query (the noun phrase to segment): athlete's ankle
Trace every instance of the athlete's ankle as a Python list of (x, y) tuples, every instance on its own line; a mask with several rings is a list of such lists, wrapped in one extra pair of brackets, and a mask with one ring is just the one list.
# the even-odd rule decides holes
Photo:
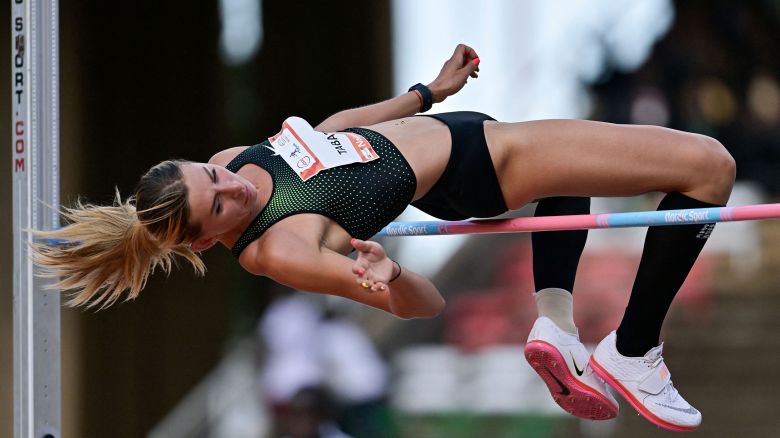
[(561, 330), (573, 335), (577, 335), (577, 329), (573, 319), (573, 301), (572, 294), (564, 289), (556, 288), (545, 288), (533, 294), (536, 301), (538, 313), (539, 317), (546, 317), (553, 321)]
[(653, 348), (659, 345), (660, 342), (656, 337), (654, 341), (651, 337), (647, 337), (640, 333), (630, 334), (621, 323), (616, 332), (615, 346), (618, 353), (622, 356), (628, 358), (635, 358), (642, 357)]

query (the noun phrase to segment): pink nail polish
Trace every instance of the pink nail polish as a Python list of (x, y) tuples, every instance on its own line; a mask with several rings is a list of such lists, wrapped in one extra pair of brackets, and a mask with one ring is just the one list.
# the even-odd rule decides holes
[(472, 61), (473, 64), (478, 66), (480, 62), (480, 58), (478, 56), (476, 59), (475, 57)]

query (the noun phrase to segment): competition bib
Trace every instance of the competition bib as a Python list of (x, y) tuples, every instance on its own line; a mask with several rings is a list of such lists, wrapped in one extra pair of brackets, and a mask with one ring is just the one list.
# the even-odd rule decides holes
[(281, 132), (269, 139), (273, 152), (284, 160), (304, 182), (323, 170), (354, 163), (364, 163), (380, 158), (365, 138), (357, 134), (351, 133), (324, 133), (315, 131), (307, 121), (298, 117), (289, 117), (283, 123)]

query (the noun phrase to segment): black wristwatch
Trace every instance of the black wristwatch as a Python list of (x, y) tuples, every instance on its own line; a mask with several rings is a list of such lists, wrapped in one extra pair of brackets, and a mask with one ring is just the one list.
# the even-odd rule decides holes
[(422, 107), (420, 112), (425, 112), (431, 109), (433, 104), (433, 97), (432, 93), (428, 87), (420, 83), (419, 83), (409, 88), (408, 92), (417, 91), (422, 98)]

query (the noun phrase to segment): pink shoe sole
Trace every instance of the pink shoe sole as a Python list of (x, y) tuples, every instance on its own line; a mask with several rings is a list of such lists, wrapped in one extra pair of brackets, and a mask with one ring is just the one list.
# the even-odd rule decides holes
[(615, 390), (640, 414), (646, 419), (657, 426), (669, 430), (679, 432), (690, 432), (696, 430), (699, 426), (684, 426), (671, 423), (659, 418), (642, 405), (622, 384), (614, 378), (596, 361), (594, 357), (591, 357), (590, 364), (594, 372), (603, 379)]
[(576, 379), (569, 370), (565, 360), (557, 349), (547, 342), (535, 340), (527, 343), (524, 350), (525, 356), (528, 362), (546, 384), (555, 402), (567, 412), (578, 417), (593, 420), (605, 420), (615, 418), (618, 413), (619, 407), (612, 404), (609, 400), (596, 390)]

